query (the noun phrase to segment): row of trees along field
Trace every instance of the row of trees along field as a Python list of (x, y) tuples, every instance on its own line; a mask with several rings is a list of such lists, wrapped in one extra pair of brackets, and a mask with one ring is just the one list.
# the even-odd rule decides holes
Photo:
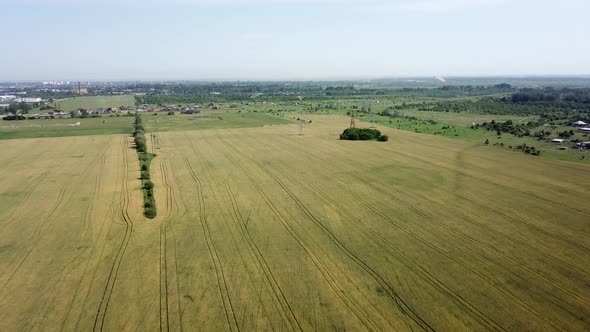
[(145, 136), (145, 131), (142, 122), (142, 117), (138, 113), (135, 117), (134, 130), (133, 136), (140, 164), (140, 176), (142, 183), (142, 188), (144, 196), (144, 215), (148, 218), (154, 218), (157, 214), (155, 199), (153, 193), (154, 184), (151, 180), (150, 169), (151, 160), (155, 157), (155, 155), (147, 151), (147, 144)]

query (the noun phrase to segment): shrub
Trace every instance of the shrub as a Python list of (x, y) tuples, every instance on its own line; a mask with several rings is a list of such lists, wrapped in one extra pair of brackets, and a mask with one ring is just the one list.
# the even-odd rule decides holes
[(388, 137), (387, 135), (381, 135), (380, 137), (379, 135), (378, 141), (383, 142), (387, 142), (389, 138)]
[(170, 115), (174, 115), (176, 113), (174, 111), (170, 111), (166, 114)]
[(141, 171), (141, 176), (140, 178), (144, 180), (148, 180), (150, 179), (150, 175), (148, 171)]
[(379, 138), (381, 135), (380, 131), (375, 129), (361, 128), (349, 128), (344, 130), (342, 134), (340, 135), (340, 139), (345, 140), (371, 140)]
[(154, 185), (152, 181), (148, 180), (149, 181), (146, 181), (144, 185), (144, 189), (147, 189), (148, 191), (153, 189)]
[(157, 215), (155, 206), (151, 206), (150, 208), (146, 208), (144, 211), (144, 216), (148, 218), (152, 219)]

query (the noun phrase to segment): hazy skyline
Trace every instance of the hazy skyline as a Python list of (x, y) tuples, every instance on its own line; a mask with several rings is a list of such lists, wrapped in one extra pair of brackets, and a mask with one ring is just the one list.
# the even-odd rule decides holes
[(581, 0), (548, 1), (516, 0), (372, 0), (366, 1), (296, 0), (148, 0), (90, 1), (60, 0), (4, 0), (0, 28), (4, 37), (3, 50), (0, 54), (0, 80), (128, 80), (331, 79), (419, 76), (534, 75), (590, 75), (590, 46), (588, 42), (590, 2)]

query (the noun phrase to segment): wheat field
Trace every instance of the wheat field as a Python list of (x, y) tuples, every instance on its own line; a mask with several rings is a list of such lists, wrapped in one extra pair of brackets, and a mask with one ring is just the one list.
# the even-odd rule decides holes
[(339, 141), (337, 137), (348, 121), (343, 117), (314, 117), (301, 137), (297, 125), (277, 125), (260, 128), (162, 132), (160, 148), (151, 166), (159, 215), (154, 221), (143, 218), (138, 164), (131, 138), (123, 135), (11, 140), (2, 147), (0, 183), (0, 330), (167, 330), (238, 331), (267, 330), (425, 330), (429, 331), (488, 330), (559, 330), (582, 331), (590, 329), (590, 190), (590, 166), (549, 160), (433, 136), (383, 129), (390, 137), (389, 143)]

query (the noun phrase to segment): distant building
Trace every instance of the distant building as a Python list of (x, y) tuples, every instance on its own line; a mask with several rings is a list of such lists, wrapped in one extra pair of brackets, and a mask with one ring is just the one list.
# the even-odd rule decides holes
[(17, 97), (13, 95), (0, 95), (0, 101), (4, 102), (8, 101), (12, 101), (16, 99)]
[(20, 99), (21, 102), (30, 103), (38, 103), (42, 101), (43, 100), (39, 97), (24, 97)]
[(196, 114), (200, 113), (200, 110), (196, 108), (190, 107), (191, 108), (186, 108), (181, 111), (181, 114)]
[(575, 127), (582, 127), (587, 125), (588, 124), (582, 121), (576, 121), (571, 124), (571, 125)]
[(79, 88), (75, 88), (71, 90), (73, 91), (71, 92), (76, 93), (80, 95), (84, 95), (89, 93), (87, 88), (83, 88), (77, 89)]
[(590, 133), (590, 129), (589, 127), (586, 127), (582, 128), (577, 129), (581, 132), (586, 133)]
[(551, 142), (554, 143), (560, 144), (564, 142), (565, 141), (564, 139), (560, 139), (556, 138), (557, 139), (552, 139)]

